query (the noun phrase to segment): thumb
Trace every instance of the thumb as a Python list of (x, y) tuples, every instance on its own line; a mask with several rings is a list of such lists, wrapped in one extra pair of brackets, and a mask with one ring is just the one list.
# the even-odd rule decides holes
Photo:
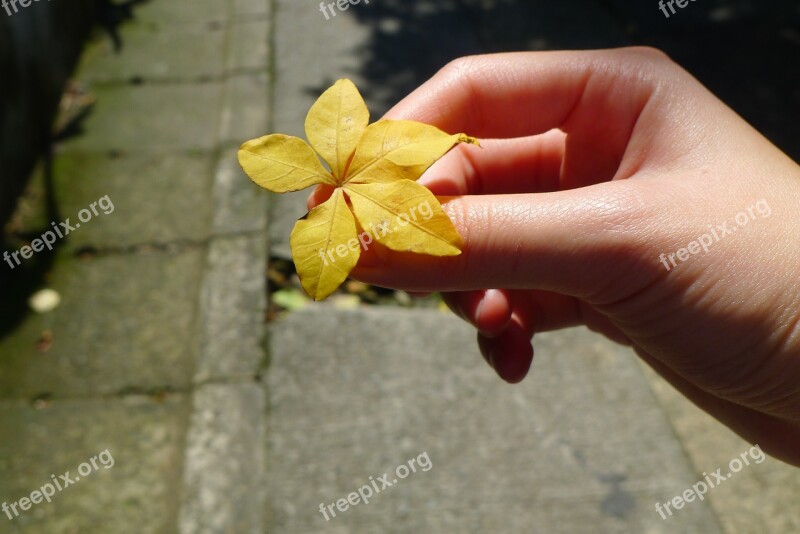
[(630, 182), (626, 180), (553, 193), (466, 196), (442, 199), (445, 212), (449, 215), (465, 242), (460, 256), (440, 257), (397, 252), (378, 246), (366, 251), (352, 276), (367, 283), (412, 291), (459, 291), (498, 287), (514, 289), (535, 289), (553, 291), (581, 298), (590, 302), (612, 302), (648, 284), (661, 273), (651, 236), (647, 204), (638, 200), (638, 195)]

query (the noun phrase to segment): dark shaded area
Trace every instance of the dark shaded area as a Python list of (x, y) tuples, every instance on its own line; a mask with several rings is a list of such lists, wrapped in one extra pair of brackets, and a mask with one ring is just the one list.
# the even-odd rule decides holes
[(107, 32), (113, 43), (115, 52), (121, 51), (123, 47), (123, 42), (119, 32), (119, 29), (122, 24), (134, 18), (133, 8), (138, 5), (150, 1), (148, 0), (129, 0), (113, 3), (108, 0), (99, 0), (97, 19), (97, 24)]
[[(5, 227), (38, 161), (44, 160), (45, 189), (45, 208), (48, 221), (61, 221), (51, 187), (50, 156), (51, 145), (56, 140), (80, 133), (80, 122), (91, 110), (87, 106), (59, 126), (59, 132), (54, 131), (54, 123), (66, 84), (79, 59), (84, 43), (95, 26), (101, 27), (111, 35), (118, 50), (122, 45), (117, 30), (120, 24), (132, 18), (132, 6), (148, 0), (130, 0), (116, 4), (108, 0), (73, 0), (69, 2), (40, 3), (21, 8), (10, 17), (0, 9), (0, 70), (3, 74), (0, 84), (0, 229)], [(46, 250), (12, 269), (5, 260), (0, 260), (0, 294), (3, 304), (0, 308), (0, 337), (26, 317), (28, 296), (42, 283), (54, 260), (55, 251)], [(10, 236), (0, 233), (0, 255), (4, 251), (13, 252), (50, 229), (49, 224), (32, 234)]]
[(0, 185), (0, 226), (5, 224), (39, 156), (45, 152), (49, 141), (51, 124), (57, 110), (63, 87), (77, 60), (96, 13), (96, 1), (86, 0), (72, 3), (52, 3), (30, 6), (9, 17), (0, 11), (0, 70), (3, 74), (0, 90)]
[(382, 0), (349, 11), (362, 23), (373, 28), (371, 42), (362, 49), (362, 76), (369, 82), (364, 92), (383, 112), (452, 59), (469, 54), (522, 50), (586, 49), (638, 45), (654, 46), (665, 51), (795, 160), (800, 160), (800, 138), (797, 119), (800, 106), (800, 2), (793, 0), (772, 0), (765, 2), (750, 0), (696, 0), (666, 18), (656, 0), (575, 0), (567, 2), (548, 0), (453, 0), (432, 1)]

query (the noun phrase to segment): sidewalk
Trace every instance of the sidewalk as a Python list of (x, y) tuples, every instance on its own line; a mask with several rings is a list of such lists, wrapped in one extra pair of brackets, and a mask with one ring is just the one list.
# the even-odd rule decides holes
[[(29, 495), (56, 474), (77, 470), (79, 464), (107, 448), (116, 463), (12, 520), (0, 515), (2, 532), (176, 532), (179, 524), (182, 532), (263, 532), (258, 490), (264, 461), (260, 450), (264, 396), (257, 379), (263, 359), (266, 253), (266, 197), (251, 186), (236, 165), (235, 151), (242, 139), (267, 131), (270, 3), (265, 0), (174, 2), (158, 0), (135, 8), (136, 22), (122, 27), (124, 49), (115, 56), (110, 43), (98, 42), (87, 51), (77, 77), (90, 83), (98, 104), (83, 125), (84, 133), (58, 147), (53, 169), (54, 193), (62, 215), (75, 221), (80, 210), (106, 194), (116, 206), (114, 212), (85, 224), (64, 242), (45, 285), (61, 293), (61, 306), (49, 314), (32, 314), (0, 344), (0, 498), (10, 502)], [(52, 345), (45, 350), (38, 342), (46, 330), (52, 334)]]
[[(538, 336), (532, 375), (513, 388), (499, 381), (480, 359), (471, 330), (452, 316), (433, 310), (369, 307), (345, 310), (323, 302), (265, 324), (267, 261), (289, 258), (288, 235), (305, 208), (305, 193), (268, 198), (239, 171), (235, 156), (239, 142), (272, 131), (301, 135), (304, 116), (318, 94), (338, 77), (349, 76), (362, 88), (375, 117), (450, 56), (489, 50), (553, 45), (544, 20), (570, 20), (583, 39), (623, 44), (626, 35), (599, 1), (560, 7), (554, 2), (486, 6), (487, 20), (477, 19), (474, 2), (418, 0), (413, 23), (403, 2), (359, 4), (329, 20), (311, 3), (294, 0), (199, 0), (191, 4), (156, 0), (135, 7), (135, 21), (122, 27), (123, 51), (117, 56), (102, 41), (88, 49), (77, 77), (90, 83), (98, 101), (81, 134), (58, 147), (53, 168), (54, 193), (63, 217), (71, 217), (105, 194), (114, 202), (114, 213), (90, 221), (61, 245), (45, 285), (61, 294), (61, 306), (47, 314), (30, 314), (0, 345), (0, 503), (16, 501), (108, 448), (115, 461), (10, 521), (0, 511), (0, 532), (190, 533), (443, 532), (787, 532), (800, 529), (800, 471), (771, 460), (745, 468), (732, 480), (664, 521), (654, 509), (750, 447), (677, 395), (638, 363), (633, 353), (579, 329)], [(433, 464), (327, 521), (320, 510), (425, 452)], [(40, 176), (25, 203), (25, 222), (32, 231), (49, 223), (33, 210), (44, 194)], [(441, 33), (442, 20), (449, 20), (454, 30)]]

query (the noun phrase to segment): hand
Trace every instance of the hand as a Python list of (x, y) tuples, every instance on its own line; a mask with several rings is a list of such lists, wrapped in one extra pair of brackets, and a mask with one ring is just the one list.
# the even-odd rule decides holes
[(531, 339), (534, 333), (583, 324), (615, 341), (631, 345), (644, 360), (696, 404), (772, 455), (800, 465), (800, 216), (800, 168), (662, 53), (647, 49), (625, 49), (612, 51), (505, 54), (464, 58), (453, 62), (397, 105), (385, 118), (411, 119), (480, 137), (484, 148), (460, 147), (436, 164), (421, 180), (439, 196), (453, 196), (443, 204), (466, 242), (462, 255), (452, 258), (420, 257), (372, 247), (352, 275), (368, 283), (414, 291), (443, 291), (450, 308), (477, 328), (480, 351), (504, 380), (517, 383), (527, 374), (533, 354)]

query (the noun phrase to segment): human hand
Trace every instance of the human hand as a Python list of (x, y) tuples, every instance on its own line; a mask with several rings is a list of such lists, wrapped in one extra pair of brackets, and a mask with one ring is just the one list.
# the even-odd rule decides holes
[[(772, 455), (800, 465), (800, 247), (796, 238), (800, 230), (800, 168), (679, 67), (659, 52), (641, 48), (609, 51), (500, 54), (457, 59), (397, 105), (385, 118), (410, 119), (481, 137), (483, 148), (460, 147), (435, 165), (420, 181), (445, 199), (445, 208), (465, 240), (463, 254), (448, 259), (397, 253), (373, 244), (351, 276), (369, 283), (413, 291), (443, 291), (450, 309), (477, 327), (480, 351), (503, 379), (518, 383), (527, 373), (533, 354), (531, 339), (535, 333), (582, 324), (634, 349), (645, 361), (695, 403)], [(315, 204), (325, 192), (319, 190), (309, 201)]]

